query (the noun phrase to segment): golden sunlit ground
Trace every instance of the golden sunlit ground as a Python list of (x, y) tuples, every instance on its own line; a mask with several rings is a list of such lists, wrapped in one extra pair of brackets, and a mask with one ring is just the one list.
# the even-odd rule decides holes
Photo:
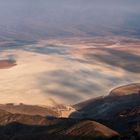
[[(140, 82), (140, 68), (139, 64), (140, 60), (140, 51), (139, 47), (140, 45), (140, 41), (136, 40), (130, 40), (126, 38), (120, 38), (115, 37), (110, 39), (106, 38), (72, 39), (56, 39), (42, 40), (34, 44), (27, 45), (21, 46), (14, 48), (3, 49), (0, 53), (0, 97), (0, 103), (10, 103), (8, 102), (18, 103), (46, 105), (54, 105), (55, 103), (72, 104), (91, 98), (108, 94), (110, 90), (114, 88), (123, 84), (127, 84), (135, 82)], [(13, 59), (12, 63), (5, 61), (9, 59)]]

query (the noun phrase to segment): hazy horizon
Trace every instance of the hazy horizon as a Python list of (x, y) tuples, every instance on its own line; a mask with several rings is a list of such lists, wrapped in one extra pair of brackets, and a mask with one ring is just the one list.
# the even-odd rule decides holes
[[(140, 25), (140, 19), (138, 18), (140, 15), (140, 1), (136, 0), (130, 1), (132, 0), (107, 0), (104, 2), (101, 0), (70, 0), (72, 1), (64, 0), (38, 0), (40, 1), (34, 0), (16, 0), (8, 1), (0, 0), (0, 30), (1, 28), (0, 39), (5, 37), (10, 38), (15, 38), (23, 40), (28, 40), (27, 38), (34, 40), (42, 38), (53, 37), (79, 37), (104, 36), (119, 35), (140, 38), (139, 30), (140, 31), (139, 23)], [(19, 38), (23, 36), (23, 39)]]

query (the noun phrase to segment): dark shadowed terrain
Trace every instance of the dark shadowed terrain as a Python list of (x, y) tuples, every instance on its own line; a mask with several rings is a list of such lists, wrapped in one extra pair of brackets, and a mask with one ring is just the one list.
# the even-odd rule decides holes
[[(74, 105), (76, 111), (71, 114), (68, 118), (60, 118), (62, 117), (57, 118), (57, 114), (51, 113), (49, 112), (55, 112), (50, 108), (49, 110), (42, 107), (25, 105), (21, 104), (22, 105), (17, 105), (9, 104), (0, 106), (0, 138), (4, 140), (53, 140), (51, 139), (58, 140), (117, 140), (131, 140), (133, 137), (133, 140), (138, 140), (140, 137), (140, 84), (136, 83), (138, 84), (133, 84), (117, 88), (111, 91), (109, 95), (105, 97), (101, 97), (81, 103)], [(41, 110), (42, 112), (44, 108), (44, 113), (42, 116)], [(28, 111), (32, 109), (34, 111)], [(46, 116), (44, 115), (46, 110)], [(35, 115), (34, 113), (38, 113)]]

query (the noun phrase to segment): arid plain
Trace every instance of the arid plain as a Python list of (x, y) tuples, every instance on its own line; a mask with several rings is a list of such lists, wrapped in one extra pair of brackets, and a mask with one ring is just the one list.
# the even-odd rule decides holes
[(50, 106), (54, 106), (58, 104), (68, 104), (66, 105), (77, 103), (88, 99), (93, 98), (98, 96), (107, 95), (111, 89), (123, 85), (131, 83), (140, 83), (140, 48), (139, 50), (140, 43), (139, 39), (128, 38), (124, 37), (95, 37), (93, 38), (64, 38), (41, 40), (35, 43), (25, 44), (21, 45), (14, 41), (1, 42), (0, 63), (0, 92), (1, 94), (0, 99), (1, 103), (18, 103), (43, 105)]

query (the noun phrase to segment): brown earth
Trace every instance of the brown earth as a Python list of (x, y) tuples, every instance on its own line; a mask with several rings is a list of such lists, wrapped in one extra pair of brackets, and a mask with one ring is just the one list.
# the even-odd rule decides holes
[(56, 140), (113, 140), (113, 138), (117, 138), (121, 135), (115, 131), (101, 124), (94, 121), (86, 120), (69, 119), (55, 118), (50, 119), (46, 117), (33, 115), (35, 116), (33, 116), (20, 114), (14, 114), (1, 110), (0, 111), (0, 139), (5, 140)]
[[(132, 84), (117, 88), (117, 93), (115, 92), (115, 97), (111, 94), (105, 97), (100, 97), (95, 99), (89, 100), (79, 104), (73, 106), (78, 110), (71, 114), (70, 118), (59, 118), (49, 110), (45, 114), (41, 116), (41, 110), (44, 111), (40, 107), (36, 106), (30, 106), (22, 104), (18, 105), (9, 104), (5, 105), (0, 105), (0, 139), (5, 140), (65, 140), (140, 140), (140, 95), (139, 90), (135, 90), (140, 86), (139, 84)], [(120, 94), (122, 88), (123, 92)], [(55, 116), (50, 117), (51, 114)], [(75, 116), (78, 114), (79, 112), (79, 116)], [(112, 90), (116, 91), (116, 89)]]
[(7, 69), (17, 65), (15, 60), (0, 60), (0, 69)]

